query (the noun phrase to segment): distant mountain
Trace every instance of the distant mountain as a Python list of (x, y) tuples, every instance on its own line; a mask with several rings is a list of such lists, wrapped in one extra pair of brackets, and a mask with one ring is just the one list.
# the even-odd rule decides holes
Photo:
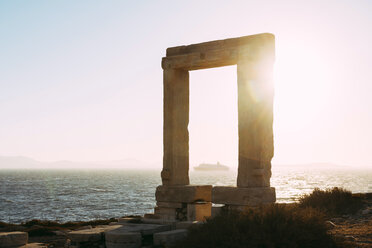
[(344, 169), (351, 168), (350, 166), (334, 164), (335, 163), (312, 163), (302, 164), (298, 163), (300, 164), (274, 164), (273, 163), (272, 168), (278, 168), (297, 169), (318, 169), (316, 170), (323, 169)]
[(18, 169), (23, 168), (26, 166), (29, 168), (35, 168), (40, 167), (42, 163), (31, 158), (20, 156), (11, 157), (9, 156), (0, 156), (0, 168)]
[(92, 161), (80, 162), (64, 160), (60, 161), (50, 162), (43, 162), (35, 160), (31, 158), (20, 156), (0, 156), (0, 169), (157, 169), (161, 168), (161, 163), (151, 163), (135, 159), (130, 158), (121, 160), (103, 161)]

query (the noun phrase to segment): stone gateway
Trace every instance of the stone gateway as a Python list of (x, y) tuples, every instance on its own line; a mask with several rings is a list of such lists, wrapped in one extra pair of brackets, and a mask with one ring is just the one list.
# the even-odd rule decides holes
[[(276, 202), (275, 189), (270, 187), (271, 167), (271, 161), (274, 149), (273, 144), (273, 67), (275, 56), (275, 39), (273, 34), (266, 33), (236, 38), (168, 48), (162, 60), (164, 96), (163, 156), (162, 185), (157, 188), (156, 193), (157, 206), (154, 214), (159, 218), (171, 220), (200, 220), (211, 215), (211, 203), (225, 204), (230, 210)], [(238, 105), (239, 162), (238, 166), (237, 187), (214, 187), (207, 185), (189, 185), (189, 134), (188, 130), (189, 118), (189, 71), (223, 66), (237, 65)]]

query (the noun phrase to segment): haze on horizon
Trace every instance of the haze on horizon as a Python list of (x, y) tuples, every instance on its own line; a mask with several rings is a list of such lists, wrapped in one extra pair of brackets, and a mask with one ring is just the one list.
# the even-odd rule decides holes
[[(372, 133), (372, 97), (371, 45), (372, 41), (372, 2), (366, 0), (318, 1), (191, 1), (185, 2), (163, 1), (158, 2), (98, 1), (0, 1), (0, 156), (26, 156), (42, 161), (70, 160), (75, 161), (108, 161), (134, 158), (152, 163), (162, 161), (162, 129), (163, 93), (161, 59), (169, 47), (268, 32), (276, 35), (274, 135), (275, 149), (273, 164), (286, 164), (328, 162), (344, 165), (372, 167), (371, 147)], [(203, 162), (219, 162), (233, 166), (237, 164), (237, 99), (236, 66), (190, 72), (190, 167)]]

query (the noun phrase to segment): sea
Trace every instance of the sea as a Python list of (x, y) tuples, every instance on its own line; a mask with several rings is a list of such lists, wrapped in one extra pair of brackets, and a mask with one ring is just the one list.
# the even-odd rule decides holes
[[(23, 170), (0, 170), (0, 221), (11, 223), (19, 223), (34, 219), (57, 221), (61, 222), (74, 221), (85, 221), (97, 219), (116, 218), (131, 215), (142, 215), (148, 213), (152, 213), (155, 206), (155, 188), (161, 184), (160, 171), (156, 170)], [(277, 202), (282, 203), (296, 202), (300, 196), (310, 193), (315, 188), (325, 189), (335, 187), (342, 187), (356, 193), (372, 192), (372, 169), (331, 169), (284, 167), (274, 168), (271, 180), (271, 185), (276, 188)], [(236, 185), (236, 171), (220, 172), (202, 172), (190, 171), (190, 183), (204, 185), (208, 184), (218, 186)]]

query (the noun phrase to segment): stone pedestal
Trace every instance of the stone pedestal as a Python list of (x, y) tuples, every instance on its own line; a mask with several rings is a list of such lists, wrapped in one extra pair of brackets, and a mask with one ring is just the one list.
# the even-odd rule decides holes
[(157, 205), (154, 212), (154, 217), (167, 220), (187, 221), (201, 221), (211, 216), (212, 185), (196, 185), (174, 186), (166, 186), (162, 185), (157, 187), (155, 197), (156, 195)]
[[(176, 47), (168, 48), (165, 56), (162, 60), (164, 95), (164, 113), (163, 140), (164, 144), (163, 169), (161, 173), (162, 185), (157, 188), (156, 193), (157, 206), (155, 210), (155, 216), (165, 219), (174, 220), (198, 219), (205, 215), (210, 215), (209, 202), (225, 204), (231, 208), (243, 209), (247, 206), (255, 206), (275, 202), (275, 190), (270, 188), (271, 164), (274, 150), (273, 143), (273, 98), (274, 94), (273, 81), (273, 67), (275, 56), (275, 36), (268, 33), (261, 34)], [(189, 134), (188, 130), (189, 116), (189, 71), (223, 66), (237, 65), (239, 158), (237, 187), (216, 187), (213, 191), (213, 199), (211, 199), (211, 186), (189, 186)]]
[(26, 232), (21, 232), (18, 231), (14, 232), (1, 232), (0, 235), (0, 247), (8, 248), (15, 247), (20, 247), (26, 245), (28, 241), (28, 233)]
[(233, 187), (217, 186), (218, 187), (213, 187), (212, 192), (212, 201), (213, 203), (229, 205), (236, 206), (248, 206), (252, 207), (261, 205), (266, 204), (274, 203), (276, 199), (275, 188), (271, 187), (244, 188), (237, 187)]

